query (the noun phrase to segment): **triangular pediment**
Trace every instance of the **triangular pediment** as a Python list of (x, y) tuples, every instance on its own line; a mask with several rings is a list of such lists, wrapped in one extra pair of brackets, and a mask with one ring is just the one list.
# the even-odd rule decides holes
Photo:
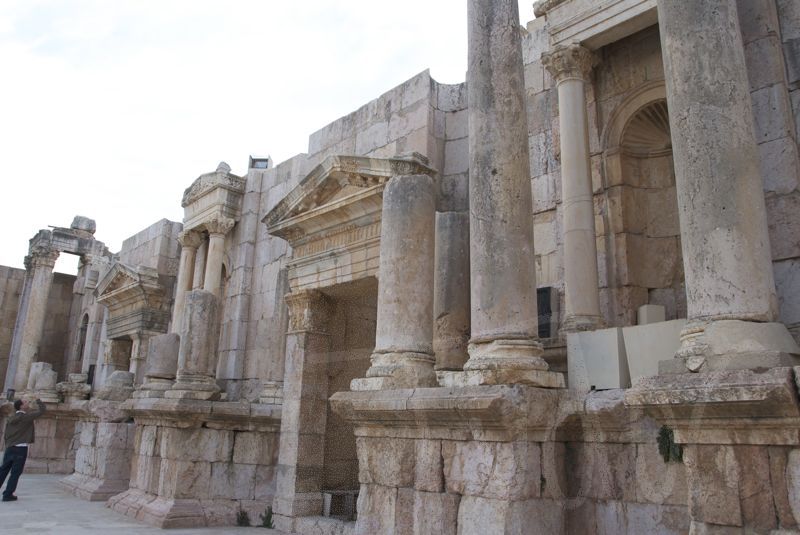
[(435, 176), (436, 171), (427, 166), (427, 158), (416, 153), (407, 157), (387, 158), (376, 158), (338, 155), (330, 156), (317, 166), (263, 218), (263, 222), (272, 229), (292, 219), (348, 197), (357, 195), (366, 190), (384, 184), (393, 176), (420, 174)]
[(157, 272), (151, 268), (140, 266), (135, 268), (117, 261), (112, 266), (99, 282), (95, 291), (98, 297), (98, 301), (103, 302), (115, 296), (133, 291), (144, 293), (149, 293), (155, 290), (161, 289)]

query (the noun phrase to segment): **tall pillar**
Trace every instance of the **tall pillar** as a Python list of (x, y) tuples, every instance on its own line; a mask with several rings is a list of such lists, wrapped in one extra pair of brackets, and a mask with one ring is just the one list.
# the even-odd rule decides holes
[(589, 136), (588, 119), (585, 101), (585, 87), (596, 57), (588, 50), (577, 43), (557, 48), (542, 57), (543, 63), (557, 83), (559, 107), (564, 245), (565, 316), (562, 332), (571, 332), (598, 329), (603, 323), (600, 310), (599, 289), (594, 211), (589, 150)]
[(376, 335), (376, 342), (367, 378), (354, 379), (351, 383), (352, 390), (370, 390), (436, 386), (433, 350), (433, 317), (435, 222), (436, 193), (433, 179), (427, 175), (394, 176), (386, 186), (383, 194)]
[(14, 336), (20, 336), (19, 352), (17, 356), (14, 383), (14, 388), (19, 392), (26, 388), (31, 367), (37, 354), (42, 335), (47, 308), (47, 302), (53, 278), (53, 269), (59, 252), (44, 248), (32, 248), (30, 256), (26, 258), (26, 279), (30, 278), (29, 293), (22, 298), (27, 300), (23, 322), (17, 325), (18, 332)]
[(181, 253), (178, 276), (176, 284), (175, 296), (170, 333), (179, 333), (181, 328), (181, 323), (185, 306), (186, 293), (192, 290), (192, 282), (197, 249), (203, 241), (200, 233), (191, 230), (181, 232), (178, 238), (181, 245)]
[(225, 235), (233, 228), (235, 221), (229, 218), (217, 218), (205, 224), (209, 237), (208, 253), (206, 262), (203, 289), (219, 297), (223, 264)]
[(783, 324), (776, 323), (777, 308), (762, 182), (743, 46), (735, 0), (705, 0), (701, 2), (686, 2), (682, 0), (658, 0), (658, 9), (672, 136), (685, 274), (689, 324), (682, 334), (682, 345), (677, 355), (677, 371), (692, 371), (796, 365), (796, 356), (800, 351)]
[(193, 273), (192, 278), (192, 290), (203, 289), (204, 277), (208, 252), (208, 240), (201, 236), (201, 242), (196, 253)]
[(213, 294), (204, 290), (194, 290), (186, 295), (186, 308), (180, 337), (178, 357), (178, 370), (175, 384), (163, 396), (167, 398), (213, 400), (219, 398), (220, 389), (216, 383), (216, 370), (220, 320), (219, 315), (219, 299)]
[(434, 328), (433, 347), (436, 361), (435, 370), (461, 370), (468, 358), (468, 344), (470, 332), (470, 276), (469, 253), (469, 213), (465, 211), (451, 211), (436, 213), (436, 230), (434, 298)]
[(330, 338), (327, 327), (331, 310), (327, 298), (319, 292), (312, 289), (289, 293), (286, 297), (290, 315), (289, 328), (286, 338), (285, 368), (278, 468), (276, 479), (276, 490), (273, 507), (276, 528), (286, 531), (294, 531), (293, 518), (303, 516), (314, 516), (322, 514), (323, 501), (322, 492), (322, 480), (328, 392), (328, 355), (330, 348)]
[(469, 58), (468, 78), (470, 167), (469, 176), (471, 294), (471, 336), (468, 361), (463, 368), (476, 374), (475, 381), (482, 384), (523, 383), (546, 386), (563, 385), (563, 376), (549, 372), (547, 363), (541, 357), (542, 347), (537, 338), (537, 312), (533, 241), (532, 205), (520, 30), (517, 1), (511, 0), (468, 0)]

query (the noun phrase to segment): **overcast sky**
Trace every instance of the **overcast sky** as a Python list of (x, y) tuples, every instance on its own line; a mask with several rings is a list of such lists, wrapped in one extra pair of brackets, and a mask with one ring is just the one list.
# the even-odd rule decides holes
[[(0, 229), (0, 264), (21, 267), (30, 238), (41, 228), (69, 225), (76, 214), (97, 220), (96, 237), (117, 253), (123, 240), (161, 218), (182, 220), (181, 195), (198, 175), (214, 170), (221, 160), (229, 163), (236, 174), (245, 174), (249, 155), (271, 155), (276, 163), (307, 150), (308, 135), (429, 67), (434, 78), (446, 84), (464, 81), (466, 66), (466, 0), (345, 0), (268, 1), (264, 0), (1, 0), (0, 5)], [(55, 270), (75, 273), (77, 258), (63, 254)], [(519, 2), (522, 22), (533, 18), (532, 1)]]

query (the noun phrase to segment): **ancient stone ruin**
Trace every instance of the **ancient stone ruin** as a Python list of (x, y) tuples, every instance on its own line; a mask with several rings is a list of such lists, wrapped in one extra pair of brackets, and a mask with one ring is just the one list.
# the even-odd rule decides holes
[[(441, 85), (425, 71), (311, 135), (307, 152), (279, 164), (253, 157), (243, 177), (224, 163), (193, 181), (183, 195), (184, 222), (158, 221), (110, 252), (100, 240), (102, 224), (77, 216), (70, 227), (41, 230), (32, 238), (24, 270), (0, 267), (0, 373), (16, 395), (47, 401), (27, 470), (63, 474), (62, 485), (82, 499), (103, 501), (122, 514), (159, 527), (233, 526), (243, 510), (255, 524), (262, 515), (283, 531), (300, 534), (757, 534), (800, 533), (800, 221), (800, 2), (789, 0), (545, 0), (535, 2), (535, 18), (520, 29), (517, 1), (469, 0), (469, 68), (465, 84)], [(54, 261), (62, 252), (81, 256), (77, 276), (53, 274)]]

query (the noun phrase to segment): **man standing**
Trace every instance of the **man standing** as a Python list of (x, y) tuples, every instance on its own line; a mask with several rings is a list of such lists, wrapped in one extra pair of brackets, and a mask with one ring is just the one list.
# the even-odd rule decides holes
[(5, 431), (5, 441), (6, 449), (0, 469), (0, 487), (10, 472), (8, 483), (2, 495), (2, 502), (18, 500), (14, 494), (19, 478), (22, 473), (27, 457), (29, 444), (33, 443), (35, 438), (34, 427), (34, 420), (43, 414), (46, 409), (45, 404), (37, 398), (36, 403), (39, 409), (30, 411), (30, 404), (21, 400), (14, 400), (15, 414), (8, 419)]

